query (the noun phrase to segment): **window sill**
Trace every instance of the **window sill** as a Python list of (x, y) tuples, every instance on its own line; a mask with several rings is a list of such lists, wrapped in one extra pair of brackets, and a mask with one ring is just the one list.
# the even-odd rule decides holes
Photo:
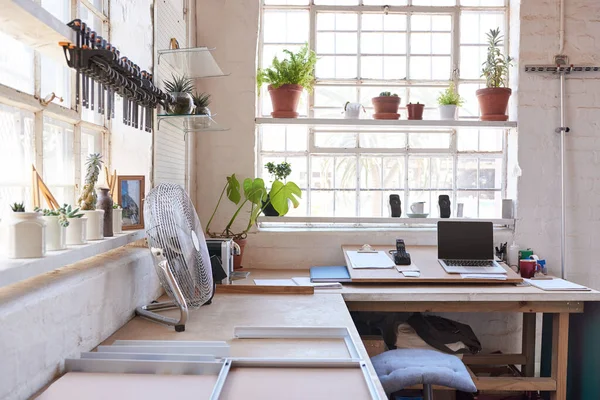
[(66, 250), (58, 251), (51, 251), (47, 252), (45, 257), (41, 258), (23, 259), (8, 259), (5, 255), (0, 256), (0, 288), (4, 286), (10, 285), (53, 270), (109, 251), (124, 246), (128, 244), (145, 238), (145, 230), (137, 230), (115, 235), (114, 237), (96, 241), (91, 241), (87, 244), (79, 246), (69, 246)]

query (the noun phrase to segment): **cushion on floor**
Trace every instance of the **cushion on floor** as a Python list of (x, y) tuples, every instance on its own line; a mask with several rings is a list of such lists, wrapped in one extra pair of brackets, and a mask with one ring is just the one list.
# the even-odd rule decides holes
[(455, 356), (432, 350), (418, 349), (397, 349), (385, 352), (376, 356), (371, 359), (372, 363), (386, 393), (390, 394), (416, 384), (427, 384), (443, 386), (460, 390), (466, 392), (476, 392), (476, 387), (462, 361)]

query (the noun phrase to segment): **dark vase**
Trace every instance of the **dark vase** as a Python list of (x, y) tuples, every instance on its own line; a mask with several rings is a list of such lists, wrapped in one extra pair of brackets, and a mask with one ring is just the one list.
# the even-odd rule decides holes
[[(267, 196), (267, 200), (263, 202), (263, 215), (271, 217), (275, 217), (279, 216), (279, 213), (278, 213), (270, 202), (270, 198), (271, 197)], [(267, 206), (264, 205), (268, 202)]]
[(105, 188), (101, 188), (97, 190), (99, 193), (96, 208), (104, 211), (104, 216), (103, 227), (104, 237), (113, 237), (113, 219), (112, 215), (113, 211), (113, 201), (110, 194), (109, 189)]

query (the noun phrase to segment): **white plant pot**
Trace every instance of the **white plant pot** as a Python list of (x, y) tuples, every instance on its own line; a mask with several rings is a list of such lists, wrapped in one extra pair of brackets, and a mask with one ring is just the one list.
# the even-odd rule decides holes
[(44, 256), (46, 248), (45, 237), (45, 233), (46, 223), (39, 212), (12, 212), (9, 218), (7, 218), (7, 233), (8, 239), (7, 258), (39, 258)]
[(362, 105), (359, 103), (348, 103), (345, 108), (344, 114), (344, 118), (347, 119), (360, 119), (360, 114), (362, 109)]
[(61, 226), (59, 223), (59, 216), (44, 216), (42, 217), (46, 224), (46, 232), (45, 236), (46, 250), (49, 251), (53, 251), (62, 250), (66, 249), (66, 227)]
[(86, 234), (86, 238), (88, 241), (93, 240), (101, 240), (104, 238), (103, 233), (103, 224), (104, 210), (82, 210), (80, 211), (87, 219)]
[(119, 209), (113, 209), (113, 215), (112, 213), (113, 223), (113, 233), (118, 234), (122, 233), (122, 208), (117, 208)]
[(82, 245), (87, 243), (86, 229), (87, 225), (87, 220), (86, 216), (81, 218), (69, 218), (69, 225), (66, 229), (66, 245)]
[(439, 108), (440, 120), (456, 120), (457, 116), (457, 106), (455, 105), (440, 105)]

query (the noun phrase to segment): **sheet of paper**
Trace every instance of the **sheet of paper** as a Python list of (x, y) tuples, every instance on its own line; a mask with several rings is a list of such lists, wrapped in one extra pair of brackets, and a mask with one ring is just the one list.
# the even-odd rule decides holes
[(341, 283), (337, 282), (311, 282), (310, 277), (293, 277), (292, 280), (299, 286), (311, 286), (318, 290), (319, 288), (326, 289), (337, 289), (337, 288), (341, 289), (342, 287)]
[(254, 279), (255, 284), (261, 286), (297, 286), (297, 284), (291, 279)]
[(477, 279), (496, 280), (506, 280), (508, 275), (504, 274), (475, 274), (471, 273), (469, 274), (461, 274), (462, 279)]
[(371, 268), (373, 269), (390, 268), (394, 268), (395, 264), (385, 251), (378, 251), (374, 253), (362, 253), (355, 251), (347, 251), (348, 258), (352, 267), (352, 268), (359, 269)]
[(412, 263), (409, 265), (395, 265), (395, 267), (397, 271), (402, 273), (409, 272), (420, 272), (420, 271), (416, 264)]
[(401, 271), (404, 276), (407, 277), (420, 277), (420, 271)]
[(587, 287), (568, 281), (558, 278), (548, 280), (537, 280), (525, 279), (525, 281), (531, 285), (543, 290), (550, 291), (590, 291), (591, 289)]

